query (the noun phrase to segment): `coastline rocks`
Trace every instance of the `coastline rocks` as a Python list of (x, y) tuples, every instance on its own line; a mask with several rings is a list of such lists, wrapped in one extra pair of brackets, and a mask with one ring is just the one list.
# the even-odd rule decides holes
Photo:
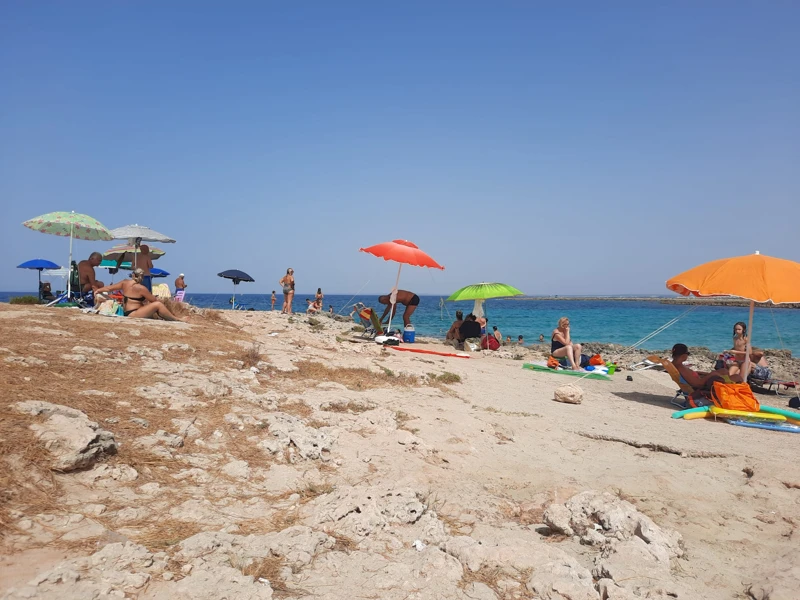
[(16, 410), (24, 414), (47, 417), (44, 422), (31, 424), (30, 427), (54, 459), (50, 469), (57, 471), (66, 472), (85, 468), (91, 465), (104, 455), (116, 453), (117, 447), (113, 433), (100, 428), (96, 422), (90, 421), (86, 414), (73, 408), (41, 401), (26, 401), (15, 404)]
[(554, 401), (571, 404), (581, 404), (584, 394), (582, 389), (578, 386), (574, 384), (566, 384), (555, 389), (554, 394)]

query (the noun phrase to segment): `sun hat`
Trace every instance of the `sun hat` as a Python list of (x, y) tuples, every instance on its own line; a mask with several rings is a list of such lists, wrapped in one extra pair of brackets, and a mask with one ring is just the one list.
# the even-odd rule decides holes
[(180, 273), (179, 277), (184, 277), (184, 274), (182, 273)]

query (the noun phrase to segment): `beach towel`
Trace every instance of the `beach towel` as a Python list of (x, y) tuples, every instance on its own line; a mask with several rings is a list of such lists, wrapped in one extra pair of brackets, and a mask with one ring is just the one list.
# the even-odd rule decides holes
[(573, 371), (571, 370), (554, 370), (543, 364), (529, 363), (523, 363), (523, 369), (531, 370), (539, 372), (554, 373), (570, 376), (588, 379), (611, 381), (611, 377), (602, 373), (598, 372)]

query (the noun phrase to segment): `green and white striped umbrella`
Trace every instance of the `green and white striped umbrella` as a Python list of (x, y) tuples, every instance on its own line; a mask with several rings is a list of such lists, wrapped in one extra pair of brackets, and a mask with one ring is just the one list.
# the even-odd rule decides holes
[[(53, 212), (23, 222), (24, 226), (35, 231), (70, 238), (69, 259), (68, 265), (70, 270), (72, 263), (72, 247), (73, 239), (77, 239), (93, 241), (109, 241), (114, 239), (110, 231), (97, 220), (87, 215), (71, 212)], [(71, 292), (71, 275), (68, 279), (68, 296)]]
[(87, 215), (71, 212), (53, 212), (25, 221), (23, 225), (33, 230), (44, 233), (77, 239), (96, 241), (109, 241), (114, 239), (109, 230), (97, 220)]

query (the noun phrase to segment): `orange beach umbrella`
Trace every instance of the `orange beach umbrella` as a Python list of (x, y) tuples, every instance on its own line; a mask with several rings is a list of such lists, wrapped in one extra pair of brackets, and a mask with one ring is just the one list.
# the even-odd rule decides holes
[(695, 267), (672, 278), (665, 283), (667, 288), (684, 296), (708, 297), (723, 296), (734, 296), (750, 300), (750, 306), (747, 345), (744, 374), (749, 373), (749, 364), (751, 348), (753, 311), (755, 302), (771, 302), (775, 304), (800, 302), (800, 263), (768, 256), (756, 252), (755, 254), (712, 261)]
[[(400, 274), (403, 264), (414, 266), (434, 268), (444, 270), (444, 268), (431, 257), (420, 249), (416, 244), (406, 240), (392, 240), (394, 241), (377, 244), (366, 248), (360, 248), (359, 251), (368, 253), (388, 261), (398, 262), (399, 266), (395, 285), (391, 293), (391, 304), (396, 305), (396, 295), (399, 283)], [(389, 324), (387, 330), (390, 330), (393, 310), (390, 314)]]

